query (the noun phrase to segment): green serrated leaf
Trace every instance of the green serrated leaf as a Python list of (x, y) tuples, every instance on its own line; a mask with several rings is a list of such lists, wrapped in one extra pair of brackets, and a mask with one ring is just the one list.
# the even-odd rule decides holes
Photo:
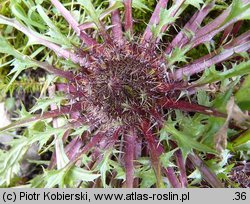
[(20, 137), (22, 138), (12, 140), (12, 141), (8, 144), (12, 146), (11, 150), (5, 153), (1, 150), (0, 151), (0, 186), (9, 186), (14, 176), (18, 174), (20, 170), (20, 164), (19, 164), (29, 147), (27, 144), (28, 144), (28, 139), (24, 137)]
[(194, 83), (196, 85), (206, 84), (218, 81), (221, 81), (225, 79), (230, 78), (237, 76), (243, 75), (249, 73), (250, 73), (250, 60), (249, 60), (245, 62), (241, 62), (240, 64), (234, 64), (232, 68), (228, 70), (225, 67), (224, 71), (216, 71), (215, 66), (213, 66), (208, 69), (206, 69), (203, 75), (199, 80)]
[(157, 25), (155, 24), (151, 26), (151, 31), (153, 34), (154, 38), (160, 37), (159, 36), (163, 33), (161, 33), (164, 26), (168, 25), (175, 22), (175, 21), (177, 17), (172, 17), (171, 14), (172, 12), (175, 8), (175, 6), (173, 6), (169, 9), (161, 9), (160, 13), (160, 17), (159, 22)]
[(232, 3), (231, 9), (229, 14), (225, 20), (222, 25), (223, 25), (233, 20), (235, 21), (244, 20), (249, 20), (250, 18), (250, 4), (248, 1), (245, 5), (242, 0), (233, 0)]
[(48, 170), (50, 171), (45, 170), (44, 174), (41, 176), (39, 176), (31, 181), (31, 187), (38, 187), (49, 188), (58, 187), (63, 188), (71, 186), (76, 186), (81, 181), (86, 182), (93, 181), (101, 175), (97, 174), (94, 174), (90, 171), (85, 170), (75, 166), (67, 166), (62, 169), (58, 170)]
[(95, 174), (90, 171), (85, 170), (81, 168), (75, 167), (72, 169), (71, 169), (68, 175), (71, 181), (71, 179), (74, 181), (81, 181), (88, 182), (93, 181), (99, 177), (100, 177), (100, 174)]
[(149, 158), (141, 158), (136, 161), (143, 165), (139, 168), (135, 169), (135, 176), (141, 179), (140, 186), (142, 188), (149, 188), (156, 184), (157, 179), (156, 178), (155, 172), (151, 166), (151, 163)]
[(63, 144), (62, 137), (57, 137), (57, 135), (55, 139), (56, 147), (56, 157), (57, 169), (61, 169), (65, 167), (69, 162), (69, 160), (64, 150), (64, 146)]
[(175, 166), (170, 160), (170, 158), (173, 156), (174, 152), (178, 149), (173, 149), (175, 150), (172, 150), (166, 153), (161, 154), (160, 159), (161, 162), (164, 168), (170, 167), (174, 167)]
[(133, 0), (132, 3), (132, 7), (140, 10), (143, 11), (147, 10), (150, 11), (150, 10), (147, 5), (145, 1), (143, 0)]
[(39, 143), (39, 149), (41, 149), (42, 148), (44, 144), (46, 144), (49, 139), (52, 137), (50, 136), (56, 135), (60, 138), (62, 138), (63, 135), (67, 129), (67, 127), (54, 128), (48, 125), (47, 125), (45, 129), (46, 130), (41, 131), (33, 130), (31, 128), (30, 133), (29, 144), (32, 144), (38, 141)]
[(79, 4), (81, 4), (85, 9), (85, 10), (92, 20), (97, 26), (98, 27), (100, 27), (101, 23), (100, 25), (100, 20), (99, 20), (101, 15), (101, 11), (100, 10), (98, 11), (96, 10), (91, 1), (92, 0), (77, 0)]
[(194, 149), (204, 152), (207, 152), (215, 154), (217, 154), (217, 152), (213, 149), (197, 141), (183, 132), (176, 130), (173, 123), (171, 125), (168, 121), (164, 126), (163, 128), (169, 133), (172, 135), (173, 139), (177, 141), (179, 148), (182, 150), (184, 159), (186, 159), (186, 157), (189, 153), (193, 152), (193, 148)]
[(108, 149), (110, 150), (106, 150), (104, 153), (102, 161), (98, 165), (95, 169), (96, 170), (100, 171), (101, 175), (102, 184), (105, 189), (107, 187), (106, 180), (106, 176), (107, 172), (111, 170), (112, 168), (113, 170), (113, 168), (110, 163), (110, 157), (112, 154), (112, 149)]
[(14, 67), (8, 75), (14, 74), (10, 81), (5, 90), (6, 92), (10, 89), (9, 88), (16, 79), (20, 74), (23, 70), (30, 68), (35, 64), (33, 64), (29, 63), (23, 60), (16, 59), (11, 63), (11, 67), (12, 66)]
[(204, 4), (204, 1), (202, 0), (186, 0), (185, 3), (186, 4), (191, 5), (197, 8), (198, 9), (200, 9), (201, 4)]
[(33, 113), (39, 110), (43, 111), (42, 112), (41, 114), (43, 114), (43, 113), (49, 106), (53, 104), (57, 105), (58, 108), (60, 108), (60, 105), (63, 99), (64, 101), (65, 97), (63, 96), (55, 96), (52, 98), (47, 97), (43, 98), (39, 98), (36, 103), (32, 108), (30, 111), (30, 113)]
[(232, 141), (233, 145), (233, 147), (237, 147), (246, 143), (250, 142), (250, 130), (246, 130), (248, 131), (245, 131), (238, 137), (234, 140)]
[(110, 164), (112, 165), (116, 172), (116, 177), (114, 178), (124, 180), (126, 179), (126, 174), (124, 169), (118, 162), (111, 160), (110, 159)]
[(76, 136), (81, 136), (83, 133), (84, 132), (89, 130), (89, 126), (82, 126), (81, 128), (77, 128), (76, 131), (75, 131), (70, 135), (75, 136), (78, 135)]
[(50, 19), (44, 11), (44, 9), (39, 5), (36, 6), (38, 12), (44, 21), (48, 26), (50, 29), (48, 33), (49, 35), (55, 39), (58, 44), (63, 44), (67, 48), (72, 47), (71, 42), (70, 44), (69, 38), (65, 37), (61, 32)]
[[(250, 98), (247, 96), (250, 96), (250, 75), (246, 76), (243, 83), (237, 92), (236, 91), (235, 98), (237, 103), (241, 109), (246, 110), (250, 110)], [(248, 69), (250, 70), (250, 60), (249, 63)]]
[(38, 23), (37, 19), (36, 21), (33, 21), (30, 17), (29, 19), (26, 13), (23, 8), (22, 8), (20, 4), (14, 3), (11, 7), (13, 13), (16, 17), (20, 19), (28, 25), (33, 26), (34, 26), (43, 30), (47, 29), (46, 28), (43, 24), (39, 23)]
[(182, 49), (178, 47), (174, 48), (172, 52), (168, 55), (166, 55), (166, 59), (168, 63), (169, 67), (170, 66), (177, 62), (187, 62), (187, 58), (188, 58), (186, 55), (186, 53), (189, 49), (190, 47), (189, 46), (185, 46), (185, 47), (186, 48)]

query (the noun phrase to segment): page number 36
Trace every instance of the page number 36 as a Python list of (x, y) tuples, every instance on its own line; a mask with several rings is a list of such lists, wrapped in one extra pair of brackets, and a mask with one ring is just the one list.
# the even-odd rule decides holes
[(235, 198), (234, 196), (233, 200), (246, 200), (247, 198), (246, 192), (235, 192)]

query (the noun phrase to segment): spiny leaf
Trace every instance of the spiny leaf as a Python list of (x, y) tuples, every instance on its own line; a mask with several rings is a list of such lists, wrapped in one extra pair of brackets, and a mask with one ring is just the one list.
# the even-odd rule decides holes
[(161, 164), (162, 162), (163, 167), (168, 168), (166, 167), (171, 167), (175, 166), (170, 160), (170, 158), (173, 156), (174, 152), (178, 149), (173, 149), (175, 150), (172, 150), (166, 153), (161, 154), (160, 158)]
[(135, 169), (135, 176), (141, 179), (140, 187), (143, 188), (149, 188), (156, 184), (157, 179), (156, 178), (155, 172), (151, 166), (151, 162), (150, 162), (149, 158), (142, 157), (136, 161), (138, 162), (142, 165), (140, 166), (142, 167)]
[[(40, 132), (36, 130), (30, 130), (30, 136), (27, 137), (23, 136), (13, 140), (8, 144), (12, 147), (11, 148), (10, 150), (0, 157), (0, 186), (4, 185), (8, 186), (15, 175), (17, 175), (20, 170), (20, 162), (23, 158), (26, 152), (33, 143), (39, 142), (39, 149), (50, 139), (51, 135), (56, 134), (60, 134), (62, 135), (65, 130), (64, 128), (56, 129), (47, 126), (45, 131), (41, 132)], [(0, 152), (2, 151), (1, 149)]]
[[(210, 117), (207, 119), (207, 123), (205, 127), (204, 125), (204, 129), (201, 134), (202, 135), (203, 135), (201, 142), (205, 144), (213, 144), (214, 142), (214, 135), (218, 132), (221, 127), (225, 122), (225, 118), (220, 118)], [(213, 105), (213, 107), (222, 112), (226, 112), (226, 106), (231, 96), (232, 96), (233, 88), (237, 82), (238, 81), (234, 82), (232, 83), (234, 84), (225, 85), (227, 86), (222, 88), (226, 90), (227, 91), (217, 94), (217, 97), (212, 101)]]
[(71, 135), (73, 136), (78, 135), (76, 136), (81, 136), (83, 133), (84, 132), (89, 130), (89, 126), (82, 126), (81, 128), (77, 128)]
[(29, 18), (24, 10), (21, 6), (20, 4), (16, 3), (11, 6), (12, 13), (16, 16), (16, 17), (20, 19), (28, 25), (33, 26), (34, 26), (43, 30), (47, 29), (46, 28), (45, 26), (37, 21), (33, 21), (33, 20)]
[(30, 62), (30, 64), (24, 61), (17, 59), (15, 59), (11, 64), (11, 66), (15, 66), (14, 67), (9, 74), (10, 75), (14, 73), (13, 78), (12, 76), (11, 80), (7, 86), (5, 90), (6, 92), (10, 89), (9, 88), (15, 80), (23, 70), (30, 68), (33, 66)]
[(239, 64), (232, 65), (232, 68), (228, 70), (224, 69), (224, 71), (220, 72), (221, 71), (216, 71), (215, 66), (213, 66), (208, 69), (206, 69), (203, 75), (199, 80), (194, 83), (196, 85), (212, 83), (212, 82), (224, 80), (224, 79), (242, 75), (249, 73), (250, 73), (250, 60), (249, 60), (245, 62), (242, 62)]
[(168, 63), (169, 67), (170, 66), (177, 62), (187, 62), (187, 61), (188, 56), (187, 58), (186, 53), (189, 49), (189, 48), (187, 45), (184, 49), (178, 48), (180, 47), (175, 47), (172, 52), (168, 55), (166, 55), (166, 59)]
[(118, 179), (120, 179), (125, 180), (126, 176), (126, 174), (124, 170), (124, 169), (121, 164), (118, 164), (120, 163), (112, 160), (110, 160), (110, 163), (116, 171), (116, 173), (117, 173), (115, 178)]
[(47, 124), (45, 130), (39, 131), (30, 129), (30, 136), (28, 144), (32, 144), (38, 141), (39, 143), (39, 149), (41, 149), (42, 148), (44, 144), (46, 144), (49, 139), (54, 135), (57, 135), (57, 137), (62, 138), (63, 136), (63, 135), (67, 129), (67, 127), (54, 128), (48, 125)]
[(153, 34), (154, 38), (156, 38), (160, 36), (161, 34), (162, 36), (161, 32), (164, 26), (168, 25), (174, 22), (175, 22), (176, 18), (177, 17), (172, 17), (171, 14), (172, 12), (175, 8), (175, 6), (173, 6), (169, 9), (161, 9), (160, 13), (160, 17), (159, 22), (156, 26), (156, 24), (153, 24), (151, 27), (151, 31)]
[(72, 178), (73, 181), (79, 181), (88, 182), (93, 181), (97, 178), (100, 177), (100, 174), (95, 174), (90, 171), (85, 170), (81, 168), (75, 167), (69, 172), (69, 182)]
[(32, 187), (38, 187), (51, 188), (59, 186), (61, 188), (69, 187), (70, 186), (75, 186), (76, 188), (77, 183), (81, 181), (86, 182), (93, 181), (101, 175), (97, 174), (94, 174), (90, 171), (85, 170), (75, 166), (67, 166), (62, 169), (58, 170), (48, 170), (50, 171), (45, 170), (44, 174), (36, 179), (36, 178), (31, 181)]
[[(99, 19), (100, 21), (104, 19), (106, 17), (112, 12), (115, 10), (116, 10), (123, 7), (122, 1), (121, 3), (119, 0), (117, 1), (116, 1), (110, 5), (109, 6), (107, 9), (100, 9), (100, 19)], [(94, 27), (95, 29), (95, 23), (92, 23), (92, 20), (87, 19), (86, 22), (80, 25), (79, 28), (81, 28), (85, 29)]]
[(55, 80), (55, 76), (53, 75), (47, 74), (46, 76), (46, 80), (44, 82), (40, 92), (40, 97), (46, 95), (46, 91), (47, 91), (51, 83)]
[(193, 6), (197, 8), (198, 9), (200, 9), (200, 5), (203, 4), (204, 4), (204, 0), (186, 0), (185, 3), (186, 4), (192, 5)]
[(243, 150), (244, 151), (248, 152), (250, 148), (250, 141), (248, 141), (240, 145), (236, 146), (233, 147), (234, 151), (238, 152), (238, 150), (239, 152), (240, 150), (242, 155), (245, 155), (243, 151), (242, 153)]
[(23, 158), (24, 154), (25, 154), (29, 147), (27, 144), (28, 144), (28, 139), (24, 137), (22, 137), (18, 139), (15, 139), (8, 144), (12, 146), (12, 149), (7, 152), (2, 152), (4, 151), (0, 150), (0, 186), (9, 186), (11, 182), (15, 175), (17, 175), (20, 170), (20, 162)]
[(231, 2), (233, 3), (232, 4), (231, 9), (229, 14), (223, 23), (224, 24), (225, 24), (233, 20), (234, 19), (238, 21), (243, 19), (248, 20), (250, 19), (250, 4), (248, 1), (245, 5), (242, 0), (235, 0)]
[(39, 5), (36, 6), (38, 12), (44, 21), (49, 27), (50, 29), (48, 33), (52, 37), (56, 40), (55, 42), (59, 44), (64, 44), (66, 48), (68, 48), (72, 47), (71, 42), (70, 44), (69, 38), (65, 37), (61, 32), (50, 19), (46, 14), (44, 11), (44, 9)]
[[(11, 46), (5, 38), (1, 35), (0, 36), (0, 45), (1, 43), (0, 49), (0, 53), (4, 53), (7, 54), (12, 55), (18, 58), (20, 57), (20, 53)], [(1, 20), (0, 22), (1, 24)]]
[(73, 104), (73, 105), (61, 107), (63, 108), (60, 110), (56, 109), (58, 110), (49, 111), (45, 113), (42, 115), (39, 114), (29, 115), (28, 116), (18, 120), (19, 121), (14, 122), (9, 125), (2, 128), (0, 128), (0, 133), (7, 131), (14, 128), (21, 127), (28, 127), (32, 125), (32, 124), (38, 120), (41, 121), (41, 120), (45, 120), (51, 118), (62, 116), (63, 114), (67, 114), (74, 110), (78, 109), (80, 104)]
[[(250, 98), (245, 96), (250, 96), (250, 75), (246, 76), (243, 83), (237, 92), (236, 91), (235, 98), (237, 103), (241, 109), (246, 110), (250, 110)], [(250, 62), (249, 60), (249, 64), (248, 69), (250, 73)]]
[(143, 0), (133, 0), (132, 3), (132, 7), (138, 9), (142, 11), (149, 10), (150, 10), (147, 5), (145, 1)]
[(220, 160), (219, 162), (217, 158), (206, 161), (206, 165), (214, 172), (215, 172), (218, 177), (219, 178), (228, 179), (229, 173), (230, 173), (233, 166), (234, 165), (228, 165), (228, 163), (229, 159), (233, 156), (229, 153), (229, 150), (225, 149), (220, 155)]
[[(191, 117), (186, 115), (180, 111), (176, 110), (175, 112), (177, 117), (176, 116), (176, 121), (178, 121), (178, 125), (180, 126), (180, 129), (188, 135), (195, 139), (199, 137), (201, 136), (199, 135), (203, 135), (203, 132), (206, 126), (207, 125), (202, 124), (201, 120), (202, 121), (206, 120), (209, 117), (201, 114), (197, 114)], [(163, 131), (165, 131), (164, 128)]]
[(60, 137), (56, 136), (55, 138), (56, 142), (55, 140), (56, 151), (56, 155), (57, 169), (61, 169), (65, 167), (69, 162), (69, 159), (66, 154), (64, 150), (64, 146), (63, 144), (62, 137)]
[(11, 65), (14, 66), (14, 67), (9, 74), (9, 75), (15, 73), (11, 80), (6, 88), (6, 91), (8, 91), (8, 89), (20, 73), (24, 70), (30, 68), (34, 68), (39, 67), (49, 72), (60, 76), (63, 75), (64, 78), (64, 74), (66, 78), (68, 77), (67, 73), (66, 73), (61, 70), (55, 68), (49, 64), (45, 62), (42, 62), (34, 60), (33, 58), (40, 53), (43, 49), (44, 48), (41, 48), (37, 49), (34, 53), (29, 56), (25, 55), (24, 54), (19, 52), (12, 47), (12, 45), (10, 45), (6, 39), (4, 39), (0, 34), (0, 43), (2, 43), (4, 47), (4, 49), (3, 50), (0, 46), (0, 53), (5, 53), (11, 55), (13, 55), (16, 59), (13, 60)]
[(36, 105), (34, 105), (30, 111), (30, 113), (32, 113), (36, 112), (36, 111), (41, 109), (42, 113), (40, 114), (44, 114), (43, 113), (50, 105), (55, 104), (56, 104), (59, 109), (60, 107), (61, 102), (66, 98), (63, 96), (58, 95), (51, 98), (47, 97), (43, 98), (39, 98), (36, 103)]
[(98, 165), (95, 169), (100, 171), (101, 175), (101, 177), (102, 183), (104, 188), (107, 187), (106, 180), (106, 176), (107, 172), (111, 170), (113, 168), (110, 164), (110, 158), (112, 154), (112, 149), (109, 149), (104, 152), (103, 158), (100, 164), (98, 164)]
[(96, 27), (100, 27), (100, 19), (99, 21), (101, 13), (100, 10), (98, 13), (97, 11), (93, 5), (91, 1), (92, 0), (77, 0), (79, 4), (80, 3), (83, 6), (88, 14), (91, 18), (93, 22), (98, 26)]
[(177, 141), (178, 145), (181, 149), (183, 153), (183, 157), (186, 158), (187, 155), (193, 151), (193, 149), (195, 149), (203, 152), (207, 152), (215, 154), (217, 154), (217, 152), (213, 149), (195, 140), (194, 139), (183, 132), (176, 130), (173, 123), (171, 124), (168, 122), (167, 124), (166, 122), (163, 128), (172, 135), (173, 139)]
[(202, 176), (200, 171), (197, 169), (195, 169), (188, 177), (189, 179), (193, 179), (191, 183), (190, 184), (191, 186), (196, 184), (200, 182), (202, 180)]
[(26, 109), (23, 103), (21, 103), (21, 109), (17, 111), (19, 116), (18, 120), (30, 117), (31, 115)]
[(10, 125), (0, 128), (0, 133), (2, 133), (18, 127), (26, 127), (33, 124), (32, 121), (32, 115), (28, 114), (30, 115), (26, 115), (28, 116), (21, 118), (23, 119), (19, 119), (15, 122), (12, 122)]
[[(45, 35), (41, 34), (30, 28), (23, 25), (23, 23), (18, 22), (16, 19), (12, 18), (8, 18), (4, 16), (0, 15), (0, 24), (3, 24), (8, 25), (17, 29), (24, 33), (25, 33), (29, 40), (28, 43), (28, 45), (41, 44), (46, 46), (46, 43), (50, 43), (55, 41), (54, 39)], [(47, 41), (45, 44), (44, 40)], [(55, 46), (57, 45), (52, 45)]]
[(82, 154), (81, 158), (82, 156), (81, 162), (82, 164), (88, 168), (89, 168), (89, 165), (92, 160), (91, 158), (91, 154), (90, 156), (85, 155), (87, 154)]

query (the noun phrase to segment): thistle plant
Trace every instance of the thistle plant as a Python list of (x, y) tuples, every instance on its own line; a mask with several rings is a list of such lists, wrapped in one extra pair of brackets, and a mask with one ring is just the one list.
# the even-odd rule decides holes
[[(8, 143), (9, 149), (0, 151), (0, 186), (24, 185), (31, 187), (171, 187), (205, 186), (218, 187), (237, 186), (237, 178), (233, 178), (232, 169), (242, 161), (249, 160), (249, 101), (246, 97), (249, 92), (249, 81), (250, 63), (249, 59), (250, 41), (249, 21), (250, 15), (250, 2), (246, 0), (233, 0), (231, 4), (226, 2), (210, 0), (177, 0), (173, 1), (119, 0), (102, 1), (80, 0), (63, 1), (55, 0), (5, 0), (0, 7), (1, 11), (0, 20), (1, 27), (0, 46), (2, 68), (11, 69), (9, 74), (13, 77), (2, 87), (5, 94), (11, 94), (13, 85), (20, 80), (19, 76), (28, 69), (44, 69), (47, 74), (36, 103), (29, 111), (22, 107), (18, 112), (19, 116), (16, 121), (0, 130), (3, 138), (7, 133), (13, 135), (14, 139)], [(36, 172), (23, 182), (20, 175), (21, 166), (27, 152), (35, 144), (39, 155), (49, 154), (47, 160), (36, 160), (28, 161), (36, 165)], [(21, 42), (22, 46), (16, 46), (18, 38)]]

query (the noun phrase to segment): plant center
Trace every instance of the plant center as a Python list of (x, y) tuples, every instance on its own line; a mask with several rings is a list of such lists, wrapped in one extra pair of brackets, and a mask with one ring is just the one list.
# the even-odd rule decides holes
[[(124, 50), (120, 51), (103, 54), (105, 56), (98, 56), (98, 60), (95, 60), (91, 65), (92, 70), (86, 79), (88, 79), (86, 92), (93, 105), (98, 108), (112, 119), (118, 120), (127, 123), (130, 121), (135, 122), (139, 117), (143, 117), (148, 114), (148, 113), (154, 105), (159, 95), (157, 91), (157, 87), (164, 82), (162, 74), (162, 70), (159, 69), (159, 65), (157, 63), (157, 58), (154, 56), (147, 55), (144, 50), (135, 52), (134, 50)], [(146, 54), (143, 57), (142, 54)]]

